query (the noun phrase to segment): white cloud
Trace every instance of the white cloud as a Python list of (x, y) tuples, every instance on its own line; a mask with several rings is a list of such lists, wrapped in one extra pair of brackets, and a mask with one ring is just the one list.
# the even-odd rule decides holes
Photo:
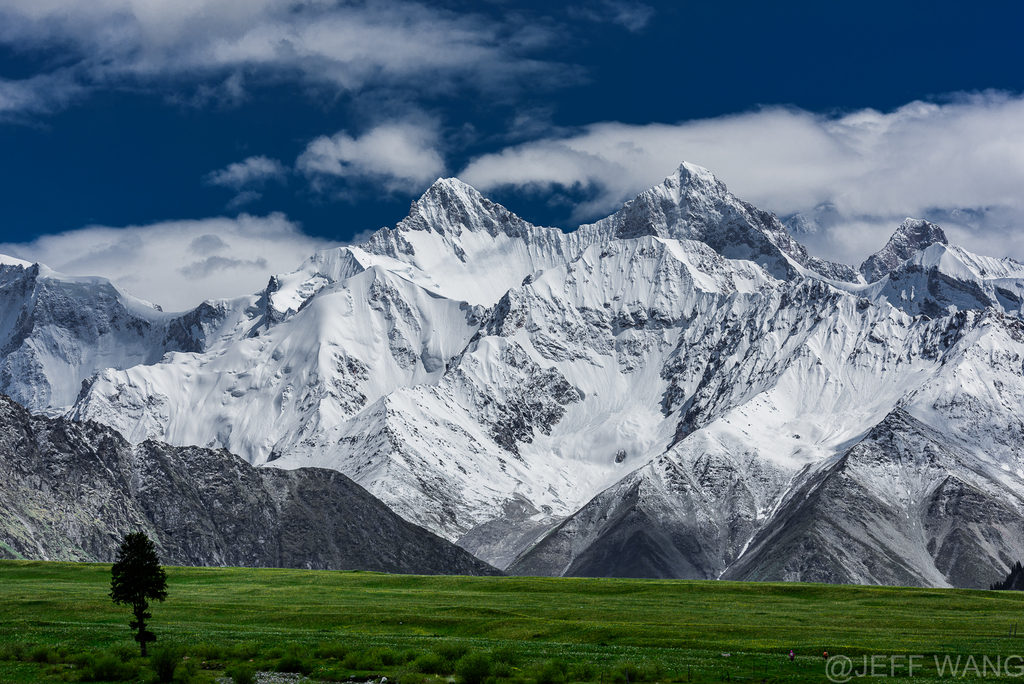
[(77, 82), (68, 70), (63, 70), (48, 74), (43, 74), (20, 80), (0, 79), (0, 122), (12, 120), (16, 121), (25, 114), (47, 113), (61, 109), (85, 94), (86, 88)]
[(244, 188), (252, 186), (261, 186), (269, 180), (283, 181), (287, 175), (287, 170), (280, 161), (263, 156), (252, 156), (241, 162), (233, 163), (222, 169), (212, 172), (204, 178), (208, 184), (221, 186), (240, 191)]
[(167, 311), (186, 310), (206, 299), (234, 297), (257, 292), (265, 287), (271, 275), (293, 271), (314, 251), (336, 246), (340, 243), (308, 236), (284, 216), (276, 213), (262, 218), (243, 214), (235, 218), (214, 218), (190, 221), (173, 221), (121, 228), (93, 226), (60, 234), (41, 237), (32, 242), (0, 244), (0, 252), (32, 262), (41, 262), (57, 271), (72, 275), (101, 275), (138, 297), (158, 304)]
[(594, 198), (576, 207), (575, 220), (593, 220), (614, 211), (625, 201), (658, 182), (684, 160), (709, 168), (740, 198), (781, 215), (807, 211), (822, 203), (832, 203), (842, 220), (818, 240), (826, 255), (852, 263), (881, 247), (903, 217), (947, 215), (954, 210), (972, 209), (973, 225), (945, 222), (962, 245), (988, 254), (1024, 258), (1024, 162), (1024, 97), (991, 92), (958, 97), (944, 104), (914, 102), (887, 114), (867, 109), (836, 118), (789, 108), (768, 108), (746, 114), (674, 124), (630, 125), (612, 122), (589, 125), (576, 133), (519, 144), (473, 160), (458, 176), (481, 190), (512, 186), (546, 192), (559, 188), (586, 187)]
[(260, 199), (263, 194), (254, 188), (262, 188), (270, 180), (285, 184), (288, 170), (280, 161), (263, 156), (252, 156), (240, 162), (232, 163), (226, 167), (207, 174), (204, 178), (205, 183), (232, 189), (237, 193), (227, 204), (228, 209), (235, 210)]
[(262, 194), (263, 193), (251, 190), (246, 190), (238, 193), (226, 204), (226, 208), (230, 210), (236, 210), (262, 198)]
[(254, 78), (297, 75), (308, 82), (356, 92), (368, 85), (400, 88), (404, 91), (440, 92), (465, 84), (490, 92), (578, 79), (576, 68), (528, 58), (525, 53), (554, 43), (559, 38), (554, 30), (517, 24), (515, 18), (497, 22), (480, 14), (461, 14), (408, 0), (372, 0), (361, 2), (336, 2), (332, 0), (49, 0), (0, 0), (0, 43), (20, 51), (53, 50), (83, 78), (96, 85), (170, 77), (204, 80), (193, 97), (177, 97), (178, 101), (199, 106), (213, 99), (228, 104), (246, 99), (242, 71)]
[(326, 187), (325, 181), (332, 179), (351, 181), (372, 180), (391, 192), (405, 191), (414, 192), (421, 189), (445, 173), (445, 165), (439, 150), (439, 135), (436, 125), (401, 122), (381, 125), (356, 138), (343, 131), (330, 137), (322, 136), (311, 142), (297, 160), (296, 169), (311, 178), (315, 187)]

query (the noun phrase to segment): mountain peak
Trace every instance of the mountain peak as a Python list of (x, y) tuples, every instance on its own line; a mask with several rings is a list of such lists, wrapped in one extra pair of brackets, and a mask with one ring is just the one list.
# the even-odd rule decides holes
[(579, 229), (582, 233), (595, 235), (598, 240), (627, 239), (650, 235), (662, 238), (701, 241), (726, 258), (748, 259), (760, 264), (777, 278), (788, 279), (797, 275), (794, 264), (830, 279), (845, 281), (857, 281), (856, 272), (848, 266), (826, 262), (809, 255), (804, 247), (791, 237), (775, 215), (761, 210), (735, 197), (711, 171), (689, 162), (684, 162), (660, 184), (640, 194), (611, 216)]
[(883, 249), (875, 253), (861, 264), (859, 271), (869, 283), (877, 282), (899, 265), (919, 252), (936, 243), (948, 244), (947, 238), (940, 227), (927, 221), (908, 217), (901, 224), (891, 237)]
[(475, 189), (457, 178), (441, 178), (434, 182), (417, 201), (412, 202), (409, 215), (396, 226), (399, 231), (424, 231), (457, 237), (464, 231), (477, 232), (486, 232), (494, 236), (501, 232), (515, 237), (527, 232), (531, 225), (504, 207), (485, 198)]
[(709, 195), (725, 195), (728, 191), (726, 186), (709, 170), (701, 166), (683, 161), (673, 174), (666, 178), (665, 183), (667, 184), (674, 180), (685, 186)]

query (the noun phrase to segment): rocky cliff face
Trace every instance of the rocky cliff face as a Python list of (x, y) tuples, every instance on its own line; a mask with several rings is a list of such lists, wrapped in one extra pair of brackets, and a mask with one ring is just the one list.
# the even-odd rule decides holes
[(131, 445), (110, 428), (94, 423), (74, 423), (65, 419), (33, 416), (5, 396), (0, 401), (0, 557), (57, 560), (113, 561), (124, 534), (142, 529), (154, 540), (164, 565), (287, 567), (318, 569), (354, 569), (423, 574), (498, 574), (496, 570), (461, 549), (403, 520), (341, 473), (319, 469), (285, 470), (253, 467), (232, 454), (195, 447), (175, 447), (152, 441)]

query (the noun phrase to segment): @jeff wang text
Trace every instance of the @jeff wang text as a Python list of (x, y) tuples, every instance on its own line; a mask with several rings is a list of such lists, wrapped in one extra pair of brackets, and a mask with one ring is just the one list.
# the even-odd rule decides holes
[(927, 675), (942, 678), (979, 678), (1024, 677), (1024, 655), (995, 656), (981, 655), (932, 656), (927, 658), (923, 655), (866, 655), (856, 658), (839, 655), (826, 659), (825, 670), (828, 680), (836, 684), (844, 684), (858, 678), (909, 677)]

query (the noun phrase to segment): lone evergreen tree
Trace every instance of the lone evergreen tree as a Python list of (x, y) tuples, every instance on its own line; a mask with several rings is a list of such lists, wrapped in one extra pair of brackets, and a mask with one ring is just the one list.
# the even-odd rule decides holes
[(131, 606), (135, 619), (129, 622), (130, 629), (138, 631), (134, 639), (140, 643), (142, 657), (147, 655), (146, 643), (156, 640), (156, 635), (146, 629), (146, 620), (153, 616), (148, 611), (150, 599), (164, 601), (167, 595), (166, 584), (166, 573), (160, 565), (153, 542), (142, 532), (135, 532), (127, 535), (121, 545), (116, 561), (112, 567), (111, 590), (109, 595), (115, 604), (126, 604)]

